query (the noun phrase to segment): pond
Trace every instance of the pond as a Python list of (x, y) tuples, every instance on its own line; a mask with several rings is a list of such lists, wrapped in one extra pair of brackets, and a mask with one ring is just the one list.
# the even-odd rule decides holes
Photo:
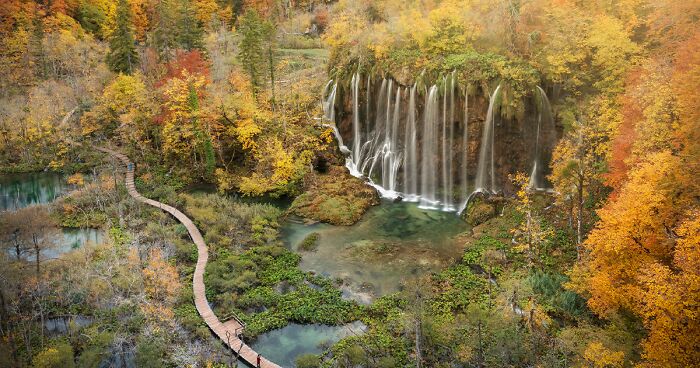
[(301, 355), (308, 354), (318, 354), (322, 352), (329, 346), (343, 338), (351, 335), (363, 333), (367, 326), (358, 321), (356, 322), (342, 326), (332, 326), (313, 324), (309, 325), (291, 324), (283, 328), (271, 331), (261, 335), (250, 345), (254, 350), (266, 358), (284, 367), (294, 367), (296, 358)]
[(70, 187), (66, 182), (63, 175), (55, 172), (37, 172), (35, 173), (18, 173), (4, 174), (0, 175), (0, 211), (14, 210), (36, 204), (44, 204), (49, 203), (59, 196), (65, 193)]
[[(438, 271), (462, 255), (463, 245), (454, 237), (470, 229), (455, 213), (421, 209), (414, 203), (393, 203), (385, 200), (382, 204), (369, 210), (358, 223), (352, 226), (336, 226), (325, 224), (306, 225), (292, 218), (282, 228), (282, 234), (287, 247), (296, 251), (300, 242), (313, 231), (320, 234), (317, 250), (310, 252), (298, 251), (302, 256), (301, 268), (335, 278), (340, 278), (353, 287), (353, 293), (357, 294), (370, 293), (377, 296), (399, 291), (405, 282), (432, 271)], [(361, 295), (353, 298), (361, 302), (367, 298)]]
[[(33, 205), (47, 204), (71, 190), (72, 186), (67, 184), (63, 174), (52, 172), (36, 172), (32, 173), (13, 173), (0, 175), (0, 211), (12, 211)], [(104, 233), (101, 229), (81, 228), (62, 228), (60, 233), (55, 240), (56, 246), (44, 251), (42, 255), (45, 259), (57, 258), (62, 254), (83, 246), (88, 243), (101, 244), (104, 240)], [(26, 255), (26, 259), (33, 260), (30, 255)]]
[(86, 228), (63, 228), (56, 242), (58, 246), (48, 249), (44, 252), (44, 256), (48, 259), (61, 257), (60, 255), (82, 247), (89, 243), (92, 244), (103, 244), (104, 240), (104, 231), (100, 229)]

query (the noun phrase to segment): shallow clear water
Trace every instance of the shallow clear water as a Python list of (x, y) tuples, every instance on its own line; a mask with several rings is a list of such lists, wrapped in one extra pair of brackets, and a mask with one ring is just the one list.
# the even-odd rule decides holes
[[(64, 175), (52, 172), (37, 172), (33, 173), (0, 174), (0, 211), (12, 211), (33, 205), (48, 204), (71, 189), (71, 186), (66, 183)], [(56, 258), (65, 253), (83, 246), (88, 243), (101, 244), (104, 240), (104, 231), (100, 229), (82, 228), (62, 228), (60, 233), (55, 240), (56, 247), (44, 251), (41, 256), (47, 259)], [(31, 260), (31, 254), (26, 257)]]
[(326, 347), (338, 341), (342, 338), (355, 334), (359, 334), (363, 332), (366, 327), (360, 322), (355, 322), (344, 326), (310, 325), (291, 324), (283, 328), (271, 331), (261, 335), (250, 345), (254, 350), (266, 358), (284, 367), (294, 367), (296, 358), (300, 355), (321, 353)]
[(47, 250), (45, 253), (46, 258), (55, 258), (74, 249), (80, 248), (89, 243), (92, 244), (102, 244), (104, 241), (104, 231), (100, 229), (84, 228), (63, 228), (61, 234), (57, 240), (58, 246), (52, 249)]
[(36, 204), (44, 204), (49, 203), (69, 189), (69, 185), (66, 183), (62, 174), (50, 172), (4, 174), (0, 175), (0, 211), (10, 210), (14, 210)]
[(369, 289), (374, 295), (383, 295), (400, 290), (403, 283), (425, 273), (439, 270), (462, 255), (463, 247), (454, 237), (467, 230), (468, 226), (454, 213), (420, 209), (415, 203), (393, 203), (386, 201), (380, 205), (369, 210), (358, 223), (352, 226), (334, 226), (326, 224), (305, 225), (293, 219), (282, 226), (282, 235), (288, 247), (296, 251), (299, 243), (310, 233), (317, 231), (320, 235), (317, 251), (311, 252), (299, 252), (302, 256), (301, 267), (305, 270), (314, 271), (331, 277), (344, 279), (357, 290), (361, 287), (365, 291)]

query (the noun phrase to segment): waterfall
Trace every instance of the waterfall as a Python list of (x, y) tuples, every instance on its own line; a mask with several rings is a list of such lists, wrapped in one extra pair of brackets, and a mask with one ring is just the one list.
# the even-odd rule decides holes
[(529, 188), (534, 189), (544, 189), (545, 185), (544, 170), (545, 166), (542, 161), (542, 147), (541, 149), (543, 138), (541, 138), (543, 119), (550, 133), (554, 130), (553, 118), (552, 116), (550, 103), (544, 90), (539, 86), (537, 86), (538, 102), (538, 113), (535, 143), (535, 149), (532, 168), (529, 183)]
[(421, 155), (421, 161), (422, 165), (421, 170), (421, 184), (420, 207), (423, 208), (435, 209), (437, 204), (436, 195), (437, 180), (436, 159), (437, 154), (436, 145), (437, 142), (436, 127), (439, 121), (438, 88), (437, 86), (433, 85), (426, 96), (424, 116), (423, 143)]
[[(358, 72), (352, 76), (348, 93), (352, 99), (352, 116), (345, 120), (352, 129), (345, 129), (348, 148), (344, 144), (335, 123), (337, 83), (331, 80), (324, 88), (322, 98), (324, 120), (333, 130), (346, 157), (346, 165), (352, 175), (362, 178), (378, 190), (382, 197), (394, 199), (401, 197), (408, 201), (419, 202), (419, 208), (462, 212), (473, 194), (479, 192), (493, 193), (497, 191), (496, 163), (497, 155), (495, 141), (498, 109), (497, 102), (503, 90), (499, 84), (491, 95), (480, 139), (480, 146), (476, 161), (475, 184), (470, 184), (469, 153), (470, 139), (469, 135), (470, 97), (465, 86), (458, 86), (456, 72), (441, 78), (440, 82), (420, 91), (418, 82), (407, 88), (390, 78), (383, 78), (373, 84), (371, 76), (364, 77)], [(545, 92), (539, 87), (535, 93), (539, 104), (537, 120), (531, 118), (534, 153), (531, 170), (530, 185), (533, 189), (544, 187), (548, 155), (551, 148), (554, 130), (551, 110)], [(460, 101), (462, 90), (465, 96)]]
[(442, 131), (439, 140), (441, 147), (442, 158), (441, 162), (442, 180), (442, 192), (443, 196), (442, 203), (444, 209), (448, 205), (449, 201), (448, 195), (450, 174), (448, 172), (448, 146), (450, 146), (450, 142), (448, 142), (447, 127), (449, 123), (447, 119), (448, 105), (447, 106), (448, 96), (448, 86), (447, 77), (443, 77), (443, 88), (442, 111), (442, 119), (441, 123)]
[[(393, 80), (383, 78), (379, 93), (379, 99), (377, 104), (374, 125), (369, 124), (369, 104), (371, 100), (370, 79), (367, 79), (367, 102), (365, 115), (365, 133), (363, 134), (362, 123), (360, 115), (359, 96), (361, 78), (359, 74), (355, 74), (351, 81), (351, 85), (353, 116), (353, 124), (352, 153), (345, 163), (353, 176), (366, 178), (369, 184), (376, 188), (384, 198), (397, 198), (400, 194), (397, 190), (397, 177), (402, 161), (398, 135), (400, 119), (400, 106), (401, 100), (400, 85), (396, 90), (396, 95), (392, 95), (393, 87)], [(364, 142), (362, 136), (367, 137)]]
[[(449, 116), (449, 120), (445, 120), (445, 125), (448, 125), (448, 136), (443, 139), (443, 146), (447, 148), (444, 153), (444, 167), (443, 171), (446, 173), (445, 178), (443, 209), (445, 211), (454, 211), (455, 209), (453, 203), (454, 198), (453, 195), (454, 182), (453, 173), (453, 159), (454, 125), (454, 101), (455, 75), (454, 71), (451, 75), (449, 85), (449, 115), (447, 114), (448, 108), (444, 107), (444, 116)], [(447, 101), (447, 90), (445, 96), (445, 101)]]
[(477, 170), (476, 183), (476, 191), (487, 192), (496, 192), (495, 177), (495, 115), (494, 110), (497, 97), (501, 87), (499, 84), (490, 97), (489, 105), (486, 118), (483, 129)]
[(399, 147), (400, 146), (399, 137), (400, 109), (401, 105), (401, 87), (398, 85), (396, 93), (391, 127), (390, 142), (389, 146), (390, 150), (389, 167), (389, 190), (396, 193), (397, 187), (397, 178), (398, 170), (401, 164), (402, 154)]
[(324, 114), (324, 120), (330, 122), (330, 124), (323, 123), (322, 125), (332, 129), (335, 137), (338, 142), (341, 153), (347, 155), (351, 153), (345, 145), (335, 123), (335, 103), (337, 88), (337, 83), (334, 83), (331, 79), (327, 84), (322, 95), (322, 106)]
[(381, 186), (390, 191), (391, 173), (392, 146), (391, 138), (393, 121), (391, 112), (393, 107), (392, 100), (393, 80), (389, 80), (386, 97), (385, 114), (384, 142), (381, 148), (381, 163), (382, 177)]
[(322, 106), (325, 120), (335, 123), (335, 101), (337, 88), (337, 84), (331, 79), (326, 85), (322, 94)]
[(360, 76), (357, 72), (353, 77), (351, 83), (352, 92), (353, 124), (353, 134), (352, 157), (354, 163), (361, 162), (361, 141), (362, 137), (361, 134), (360, 129), (359, 102), (359, 92)]
[(416, 126), (416, 83), (410, 88), (407, 122), (405, 128), (405, 133), (404, 176), (404, 191), (406, 195), (406, 199), (410, 201), (416, 201), (418, 197), (417, 180), (418, 176), (417, 157), (416, 151), (417, 147)]

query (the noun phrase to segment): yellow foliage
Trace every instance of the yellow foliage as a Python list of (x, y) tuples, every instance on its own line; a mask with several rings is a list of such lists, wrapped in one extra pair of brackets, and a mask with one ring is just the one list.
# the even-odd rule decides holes
[(590, 33), (586, 41), (587, 45), (593, 49), (592, 64), (600, 69), (602, 78), (594, 83), (595, 86), (605, 93), (618, 93), (623, 91), (624, 81), (624, 75), (635, 62), (635, 57), (639, 54), (640, 50), (639, 46), (630, 40), (629, 33), (625, 30), (621, 21), (613, 17), (602, 15), (595, 18), (591, 26)]
[(84, 184), (84, 178), (82, 174), (80, 173), (75, 173), (67, 178), (67, 183), (71, 185), (83, 186)]
[(196, 130), (194, 118), (198, 116), (198, 112), (192, 110), (188, 100), (190, 93), (190, 87), (198, 91), (206, 84), (206, 80), (204, 76), (191, 74), (184, 70), (181, 78), (170, 78), (164, 88), (164, 93), (165, 99), (164, 103), (167, 113), (162, 129), (163, 141), (163, 149), (166, 154), (173, 154), (182, 157), (191, 155), (196, 150)]
[(211, 22), (212, 22), (214, 15), (219, 13), (219, 6), (215, 0), (195, 0), (196, 14), (196, 19), (204, 25), (208, 27)]
[(615, 352), (605, 348), (600, 342), (593, 342), (588, 345), (584, 353), (584, 357), (594, 368), (613, 368), (622, 367), (624, 362), (624, 352)]
[(163, 259), (160, 249), (156, 248), (150, 251), (148, 263), (142, 272), (144, 283), (144, 289), (146, 293), (150, 298), (160, 302), (165, 302), (170, 304), (174, 301), (178, 294), (180, 286), (179, 278), (176, 268)]

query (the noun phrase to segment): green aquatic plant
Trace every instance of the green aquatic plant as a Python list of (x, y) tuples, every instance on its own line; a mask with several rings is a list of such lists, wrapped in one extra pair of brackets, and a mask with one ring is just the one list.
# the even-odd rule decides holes
[(312, 233), (305, 237), (299, 245), (298, 250), (307, 252), (316, 250), (318, 246), (318, 241), (321, 235), (317, 232), (312, 232)]

